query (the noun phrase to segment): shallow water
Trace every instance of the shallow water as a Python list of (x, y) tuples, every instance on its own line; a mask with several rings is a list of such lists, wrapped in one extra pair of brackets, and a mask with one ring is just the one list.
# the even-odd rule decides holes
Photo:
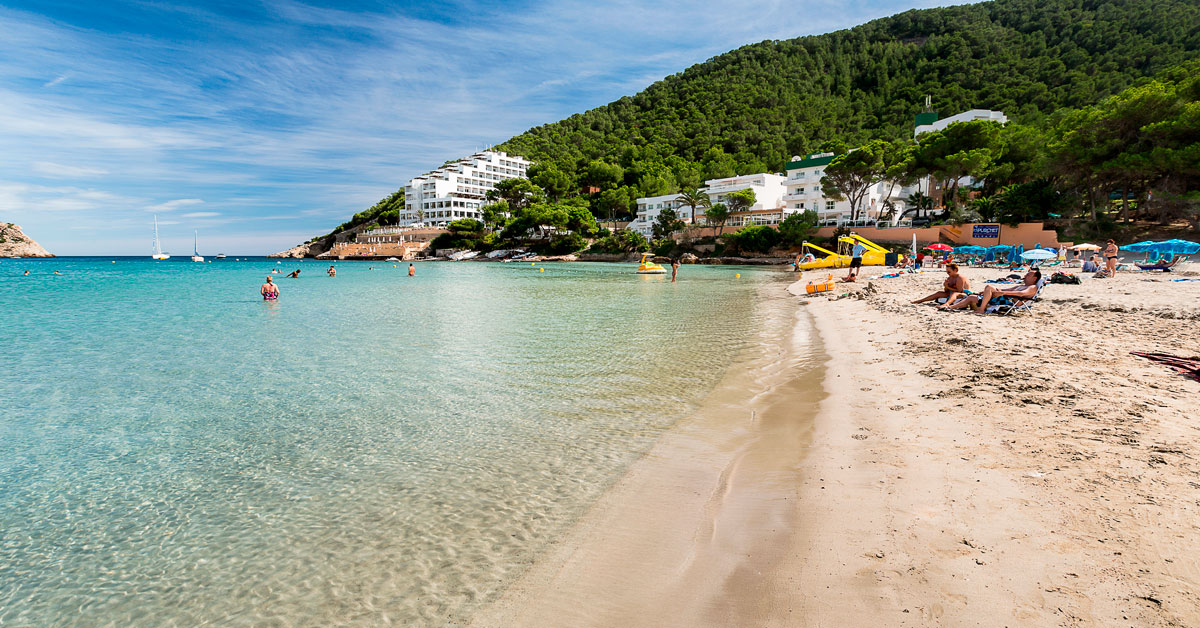
[(684, 266), (680, 281), (632, 275), (630, 265), (421, 263), (412, 279), (403, 265), (342, 261), (335, 279), (324, 276), (328, 263), (285, 261), (280, 269), (303, 268), (300, 279), (279, 278), (281, 301), (265, 304), (256, 293), (273, 260), (194, 264), (183, 260), (69, 259), (0, 261), (0, 343), (4, 345), (0, 387), (0, 626), (250, 625), (444, 625), (461, 619), (522, 571), (548, 541), (567, 527), (668, 425), (694, 408), (766, 320), (755, 294), (780, 273), (746, 268)]

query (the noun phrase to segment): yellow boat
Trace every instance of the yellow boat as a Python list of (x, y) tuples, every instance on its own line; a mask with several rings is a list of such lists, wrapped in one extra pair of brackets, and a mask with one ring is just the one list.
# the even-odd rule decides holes
[(646, 261), (654, 255), (651, 253), (647, 253), (642, 256), (637, 273), (638, 274), (664, 274), (668, 272), (664, 267), (656, 263)]
[[(852, 232), (839, 238), (839, 249), (843, 253), (836, 253), (807, 242), (802, 243), (802, 255), (797, 257), (796, 266), (802, 270), (807, 270), (823, 268), (838, 268), (849, 267), (852, 259), (850, 253), (856, 243), (861, 243), (866, 249), (862, 257), (862, 265), (886, 265), (885, 257), (890, 251)], [(809, 251), (824, 253), (825, 257), (818, 257)]]

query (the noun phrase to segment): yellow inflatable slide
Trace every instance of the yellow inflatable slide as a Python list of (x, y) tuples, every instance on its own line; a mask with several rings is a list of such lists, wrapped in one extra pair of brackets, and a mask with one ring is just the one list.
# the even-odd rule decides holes
[[(802, 253), (797, 257), (796, 264), (800, 270), (808, 270), (824, 268), (838, 268), (849, 267), (851, 262), (851, 253), (855, 244), (860, 243), (866, 248), (862, 261), (862, 265), (885, 265), (885, 257), (890, 251), (852, 232), (846, 236), (839, 238), (838, 248), (840, 252), (833, 252), (808, 242), (802, 243)], [(824, 253), (824, 256), (818, 256), (812, 252)]]

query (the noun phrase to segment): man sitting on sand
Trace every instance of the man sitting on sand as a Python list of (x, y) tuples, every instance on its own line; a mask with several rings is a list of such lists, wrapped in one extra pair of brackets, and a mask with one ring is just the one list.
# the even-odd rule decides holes
[(952, 262), (945, 265), (945, 269), (948, 275), (943, 284), (943, 290), (934, 293), (926, 297), (913, 301), (912, 304), (919, 304), (940, 299), (944, 299), (947, 304), (953, 303), (969, 293), (969, 281), (959, 273), (959, 266)]
[(940, 309), (963, 309), (971, 306), (977, 314), (984, 314), (988, 305), (1015, 305), (1033, 298), (1037, 295), (1041, 278), (1040, 269), (1033, 268), (1024, 276), (1023, 283), (1017, 287), (999, 289), (991, 285), (987, 286), (981, 294), (964, 297), (953, 304), (948, 304), (940, 307)]

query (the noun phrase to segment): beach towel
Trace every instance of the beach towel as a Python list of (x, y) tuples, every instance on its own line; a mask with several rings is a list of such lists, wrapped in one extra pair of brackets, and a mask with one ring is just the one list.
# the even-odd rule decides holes
[(1200, 278), (1179, 278), (1177, 279), (1173, 279), (1170, 281), (1177, 282), (1193, 282), (1200, 281)]
[(1183, 357), (1162, 353), (1131, 352), (1131, 354), (1162, 364), (1197, 381), (1200, 381), (1200, 357)]

